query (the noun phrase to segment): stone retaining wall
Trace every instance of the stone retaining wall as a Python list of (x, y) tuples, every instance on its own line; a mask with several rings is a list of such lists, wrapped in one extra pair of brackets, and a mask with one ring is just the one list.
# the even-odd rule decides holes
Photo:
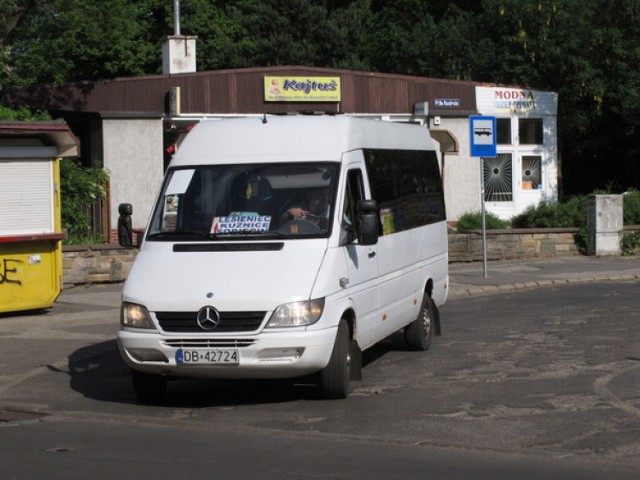
[[(574, 236), (579, 230), (575, 228), (553, 229), (523, 229), (487, 230), (488, 260), (505, 260), (523, 258), (567, 256), (580, 255), (574, 241)], [(93, 245), (89, 246), (64, 246), (63, 257), (64, 285), (68, 287), (81, 284), (119, 282), (124, 281), (129, 273), (132, 261), (137, 253), (137, 249), (128, 249), (115, 245)], [(449, 262), (483, 261), (483, 252), (482, 235), (479, 230), (466, 233), (449, 233)], [(640, 231), (640, 226), (625, 227), (625, 231)]]
[(100, 283), (120, 282), (125, 280), (130, 270), (132, 262), (137, 253), (137, 249), (129, 249), (114, 245), (107, 244), (103, 245), (75, 246), (64, 246), (63, 251), (63, 286), (68, 287), (81, 284)]
[[(551, 228), (547, 229), (519, 229), (487, 230), (486, 234), (487, 242), (487, 260), (505, 260), (523, 258), (567, 256), (580, 255), (574, 239), (575, 234), (580, 230), (577, 228)], [(466, 233), (449, 234), (449, 256), (450, 262), (483, 261), (483, 243), (481, 231), (473, 231)]]

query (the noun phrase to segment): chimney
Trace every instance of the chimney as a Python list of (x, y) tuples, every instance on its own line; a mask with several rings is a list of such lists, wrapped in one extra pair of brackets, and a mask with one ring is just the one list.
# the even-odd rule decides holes
[(180, 0), (174, 0), (174, 35), (165, 37), (162, 44), (163, 68), (163, 74), (192, 73), (196, 71), (196, 36), (186, 36), (181, 34), (180, 21)]

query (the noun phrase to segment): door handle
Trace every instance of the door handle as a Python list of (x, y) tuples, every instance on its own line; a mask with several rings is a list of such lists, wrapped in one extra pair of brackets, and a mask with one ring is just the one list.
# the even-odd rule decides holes
[(371, 258), (372, 258), (376, 256), (376, 252), (374, 251), (369, 251), (368, 253), (368, 257)]

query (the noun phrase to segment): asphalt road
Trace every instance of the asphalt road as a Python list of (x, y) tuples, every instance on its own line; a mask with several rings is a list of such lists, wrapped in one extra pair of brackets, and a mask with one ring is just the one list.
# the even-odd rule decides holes
[(117, 352), (114, 337), (117, 326), (118, 288), (76, 289), (46, 314), (0, 317), (0, 461), (3, 479), (220, 478), (319, 478), (550, 479), (636, 479), (640, 460), (640, 362), (639, 323), (640, 299), (637, 282), (610, 282), (545, 288), (450, 300), (441, 311), (443, 331), (428, 353), (406, 352), (400, 334), (365, 353), (364, 378), (346, 401), (318, 401), (311, 386), (284, 382), (230, 382), (191, 380), (170, 382), (166, 405), (140, 406), (135, 403), (128, 372)]

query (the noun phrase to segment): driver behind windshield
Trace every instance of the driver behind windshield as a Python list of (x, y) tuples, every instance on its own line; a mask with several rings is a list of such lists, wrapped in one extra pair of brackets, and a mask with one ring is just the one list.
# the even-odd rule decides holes
[(304, 219), (324, 228), (328, 220), (330, 211), (329, 192), (329, 188), (314, 188), (306, 191), (306, 206), (294, 206), (290, 208), (284, 213), (280, 219), (281, 223), (295, 219)]

